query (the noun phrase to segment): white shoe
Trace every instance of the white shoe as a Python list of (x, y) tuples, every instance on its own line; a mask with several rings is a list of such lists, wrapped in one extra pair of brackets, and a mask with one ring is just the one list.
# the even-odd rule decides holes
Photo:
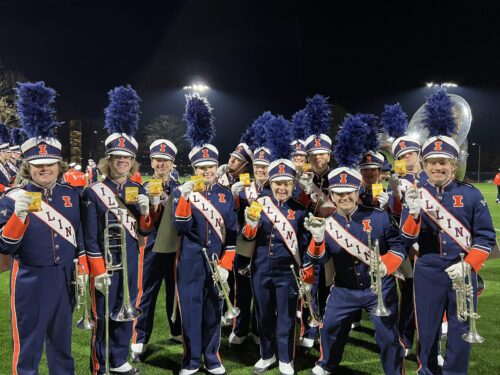
[(444, 363), (444, 359), (442, 355), (440, 353), (437, 358), (438, 365), (439, 367), (443, 367)]
[(443, 338), (447, 337), (448, 327), (448, 322), (443, 322), (441, 326), (441, 338)]
[(178, 335), (176, 336), (172, 336), (171, 335), (170, 340), (175, 342), (178, 343), (182, 343), (182, 335)]
[(321, 367), (318, 365), (317, 365), (312, 369), (311, 374), (314, 375), (331, 375), (331, 372), (325, 370)]
[(230, 336), (229, 337), (229, 343), (233, 345), (238, 345), (242, 344), (245, 340), (247, 336), (241, 337), (240, 337), (233, 333), (235, 332), (231, 332)]
[(351, 330), (355, 329), (361, 326), (361, 322), (359, 321), (355, 322), (354, 321), (351, 325)]
[(132, 353), (141, 354), (145, 352), (147, 348), (147, 344), (139, 343), (136, 344), (132, 343), (131, 345), (131, 349)]
[(314, 345), (314, 339), (304, 338), (303, 337), (299, 339), (297, 344), (298, 346), (308, 348), (312, 348)]
[(284, 363), (280, 361), (279, 362), (279, 367), (280, 375), (293, 375), (295, 374), (293, 364), (293, 362), (288, 363)]
[(409, 349), (404, 349), (404, 356), (405, 358), (408, 357), (411, 351), (411, 349), (407, 348)]
[(226, 374), (226, 370), (224, 366), (222, 365), (214, 369), (206, 369), (210, 374), (219, 375), (221, 375)]
[(254, 344), (258, 346), (260, 346), (260, 337), (254, 334), (252, 334)]
[(274, 355), (269, 359), (265, 359), (267, 360), (262, 359), (262, 358), (257, 361), (254, 366), (253, 371), (254, 374), (259, 374), (264, 372), (268, 370), (270, 366), (271, 366), (276, 362), (276, 358)]
[(124, 363), (124, 364), (116, 368), (112, 368), (108, 369), (112, 372), (119, 373), (127, 373), (133, 369), (132, 365), (127, 362)]
[(196, 373), (200, 370), (198, 369), (193, 370), (185, 369), (181, 369), (179, 373), (179, 375), (191, 375)]

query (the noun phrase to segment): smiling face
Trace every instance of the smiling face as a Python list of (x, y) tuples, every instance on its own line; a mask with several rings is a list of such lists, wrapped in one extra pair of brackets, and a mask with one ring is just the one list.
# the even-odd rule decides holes
[(347, 215), (351, 213), (354, 209), (356, 207), (359, 196), (358, 191), (350, 192), (338, 193), (332, 192), (331, 197), (336, 206), (337, 210), (342, 214)]
[(109, 162), (109, 166), (111, 170), (115, 175), (122, 176), (127, 175), (132, 167), (135, 159), (131, 156), (115, 155), (110, 155)]
[(290, 198), (292, 194), (293, 186), (293, 181), (291, 180), (286, 180), (284, 181), (272, 181), (271, 183), (271, 187), (272, 193), (276, 200), (280, 201), (284, 201)]
[(216, 179), (216, 177), (217, 165), (213, 164), (215, 165), (203, 166), (196, 166), (194, 167), (195, 175), (199, 176), (203, 176), (205, 185), (210, 185), (214, 183)]
[(328, 163), (330, 160), (330, 153), (310, 153), (312, 154), (308, 154), (308, 159), (311, 165), (314, 172), (321, 172), (327, 168), (328, 167)]
[(171, 160), (166, 159), (162, 158), (153, 158), (155, 157), (151, 158), (151, 167), (153, 168), (155, 176), (162, 178), (167, 177), (172, 169), (173, 161)]
[(32, 180), (37, 184), (41, 186), (49, 186), (53, 184), (57, 180), (59, 173), (59, 163), (54, 163), (52, 164), (45, 164), (39, 165), (29, 164), (30, 175)]
[(292, 161), (295, 167), (298, 168), (302, 167), (306, 161), (306, 156), (301, 154), (297, 154), (299, 155), (293, 155), (292, 157)]
[(254, 164), (253, 167), (254, 174), (255, 178), (261, 184), (268, 180), (269, 175), (268, 171), (270, 166), (266, 165)]
[(428, 158), (424, 163), (424, 168), (429, 178), (430, 182), (437, 186), (442, 186), (452, 179), (456, 170), (456, 161), (446, 158)]
[(366, 169), (361, 169), (362, 181), (363, 184), (368, 186), (369, 185), (378, 183), (381, 171), (380, 168), (364, 168)]

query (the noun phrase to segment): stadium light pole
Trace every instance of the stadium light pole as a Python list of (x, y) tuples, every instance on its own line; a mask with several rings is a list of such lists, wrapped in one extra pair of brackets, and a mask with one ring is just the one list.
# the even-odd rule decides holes
[(473, 142), (472, 145), (478, 147), (478, 155), (477, 172), (477, 181), (479, 184), (480, 180), (480, 163), (481, 147), (479, 143), (475, 142)]

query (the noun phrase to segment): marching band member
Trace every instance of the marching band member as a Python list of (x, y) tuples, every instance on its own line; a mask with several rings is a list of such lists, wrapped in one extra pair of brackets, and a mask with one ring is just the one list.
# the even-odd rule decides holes
[[(257, 202), (263, 205), (263, 213), (258, 217), (252, 217), (249, 213), (249, 208), (245, 208), (245, 224), (242, 234), (249, 240), (255, 239), (255, 248), (251, 262), (251, 279), (260, 331), (260, 359), (254, 366), (254, 373), (264, 373), (276, 362), (276, 353), (279, 360), (279, 374), (288, 375), (294, 374), (295, 322), (297, 307), (297, 282), (291, 269), (293, 267), (297, 275), (302, 263), (302, 250), (306, 248), (309, 236), (302, 226), (307, 212), (305, 207), (291, 196), (296, 172), (292, 163), (288, 159), (291, 150), (286, 121), (281, 116), (267, 124), (266, 133), (274, 161), (269, 165), (269, 178), (273, 195), (258, 198)], [(308, 267), (309, 277), (313, 276), (312, 267)]]
[(9, 167), (7, 163), (10, 157), (9, 146), (9, 133), (7, 128), (5, 125), (0, 123), (0, 193), (8, 189), (13, 181), (12, 176), (12, 172)]
[[(105, 141), (106, 156), (99, 163), (99, 168), (106, 178), (89, 186), (84, 192), (83, 199), (86, 206), (84, 213), (85, 244), (90, 267), (91, 281), (92, 312), (94, 316), (94, 325), (91, 343), (90, 369), (92, 374), (104, 374), (106, 370), (106, 355), (109, 354), (110, 372), (114, 374), (139, 374), (139, 370), (131, 366), (127, 361), (129, 346), (132, 335), (132, 321), (121, 322), (109, 319), (109, 347), (106, 351), (105, 302), (107, 289), (109, 313), (118, 312), (123, 303), (129, 303), (123, 300), (124, 287), (123, 283), (124, 277), (123, 273), (127, 272), (130, 301), (134, 306), (138, 292), (138, 273), (142, 267), (139, 263), (139, 245), (140, 235), (146, 235), (152, 229), (152, 220), (150, 214), (150, 203), (144, 188), (130, 179), (138, 167), (135, 157), (138, 145), (133, 135), (137, 132), (139, 117), (139, 96), (130, 86), (126, 87), (121, 86), (109, 91), (110, 103), (106, 109), (105, 127), (110, 134)], [(106, 248), (104, 234), (107, 220), (117, 223), (123, 227), (125, 238), (127, 269), (109, 274), (104, 260)], [(114, 249), (111, 253), (113, 265), (122, 262), (122, 253)]]
[[(172, 210), (174, 225), (181, 237), (177, 258), (176, 280), (181, 316), (184, 353), (180, 375), (194, 374), (199, 371), (203, 355), (205, 369), (211, 374), (225, 374), (226, 370), (222, 364), (218, 351), (220, 343), (220, 328), (223, 302), (217, 289), (228, 291), (226, 283), (229, 272), (233, 267), (237, 229), (234, 199), (231, 191), (216, 182), (216, 174), (218, 163), (218, 152), (215, 146), (209, 143), (213, 138), (215, 131), (210, 107), (206, 99), (194, 94), (188, 96), (184, 118), (188, 123), (186, 138), (191, 142), (193, 147), (189, 155), (190, 161), (196, 175), (203, 178), (202, 191), (194, 191), (195, 181), (188, 181), (175, 190)], [(214, 285), (214, 278), (221, 277), (220, 284)]]
[[(474, 307), (477, 303), (477, 274), (495, 245), (495, 233), (486, 202), (480, 192), (473, 186), (454, 180), (459, 150), (457, 143), (450, 137), (454, 132), (456, 127), (450, 100), (444, 91), (440, 90), (428, 99), (426, 106), (426, 125), (429, 129), (430, 138), (422, 145), (422, 155), (424, 162), (424, 169), (428, 176), (428, 181), (417, 189), (407, 188), (404, 198), (405, 202), (401, 222), (402, 237), (410, 244), (418, 243), (418, 257), (415, 262), (414, 277), (415, 311), (419, 344), (417, 354), (419, 365), (418, 374), (436, 374), (438, 365), (437, 360), (439, 335), (442, 315), (446, 313), (448, 324), (448, 338), (442, 374), (466, 374), (470, 355), (470, 344), (461, 337), (470, 330), (470, 320), (463, 322), (457, 317), (457, 303), (456, 292), (453, 288), (453, 283), (459, 280), (465, 281), (465, 275), (470, 269), (472, 280)], [(465, 254), (463, 265), (460, 256)]]
[[(375, 338), (380, 349), (382, 366), (386, 374), (401, 374), (403, 370), (403, 349), (398, 340), (397, 323), (398, 308), (397, 289), (394, 273), (407, 254), (396, 226), (392, 224), (389, 214), (381, 210), (358, 204), (360, 186), (362, 177), (358, 171), (348, 167), (339, 167), (329, 173), (329, 187), (331, 191), (331, 197), (338, 210), (322, 222), (315, 218), (307, 218), (305, 225), (312, 232), (313, 239), (308, 247), (307, 258), (316, 263), (323, 263), (331, 256), (336, 270), (334, 285), (327, 300), (323, 323), (320, 331), (322, 355), (311, 373), (318, 375), (331, 374), (338, 370), (352, 321), (352, 315), (363, 309), (367, 311), (375, 326)], [(359, 160), (361, 148), (353, 142), (365, 130), (367, 125), (352, 115), (346, 119), (338, 135), (338, 142), (335, 155), (339, 165), (355, 165)], [(374, 245), (377, 240), (379, 244), (381, 254), (379, 268), (372, 270), (381, 280), (381, 291), (383, 301), (388, 310), (388, 316), (382, 317), (374, 315), (378, 299), (371, 289), (370, 259), (373, 255), (368, 245)]]
[(26, 141), (26, 135), (21, 129), (17, 128), (13, 128), (10, 133), (10, 143), (13, 145), (9, 148), (10, 152), (10, 161), (13, 166), (15, 171), (18, 172), (23, 160), (22, 159), (22, 154), (20, 149), (20, 145)]
[[(0, 202), (0, 253), (9, 254), (14, 258), (11, 271), (11, 302), (13, 345), (12, 374), (37, 374), (44, 346), (50, 374), (74, 374), (75, 367), (71, 352), (73, 295), (72, 278), (74, 271), (74, 261), (77, 257), (81, 266), (88, 272), (86, 257), (83, 249), (80, 216), (80, 198), (77, 191), (71, 187), (57, 182), (65, 169), (61, 157), (61, 143), (53, 137), (54, 128), (58, 126), (52, 106), (56, 93), (42, 82), (32, 83), (20, 83), (16, 91), (20, 120), (29, 138), (21, 147), (25, 160), (19, 173), (29, 182), (23, 186), (10, 190)], [(34, 195), (38, 195), (40, 205), (32, 210)], [(32, 102), (33, 98), (37, 98), (37, 103)]]
[[(166, 294), (166, 307), (167, 319), (170, 329), (171, 340), (178, 343), (182, 342), (180, 318), (172, 321), (175, 293), (175, 261), (177, 249), (174, 244), (163, 244), (164, 247), (172, 247), (161, 252), (153, 251), (157, 236), (157, 227), (153, 232), (148, 235), (143, 255), (142, 288), (142, 295), (139, 306), (143, 312), (135, 324), (131, 347), (131, 356), (133, 360), (140, 361), (143, 354), (146, 350), (153, 329), (155, 306), (162, 283), (165, 282)], [(146, 182), (144, 186), (147, 194), (155, 199), (154, 206), (161, 204), (161, 208), (165, 207), (168, 198), (179, 184), (171, 175), (172, 166), (178, 150), (173, 143), (166, 139), (157, 139), (150, 146), (151, 166), (154, 172), (152, 179), (161, 181), (161, 190), (160, 194), (153, 193), (151, 187), (151, 181)]]
[(99, 179), (100, 174), (97, 165), (93, 159), (88, 159), (88, 163), (86, 169), (86, 175), (90, 184), (91, 184), (98, 181)]
[(222, 185), (227, 187), (231, 187), (236, 181), (239, 181), (239, 175), (243, 173), (247, 173), (249, 167), (252, 163), (253, 152), (252, 152), (246, 143), (239, 143), (235, 150), (231, 153), (227, 164), (224, 164), (218, 167), (217, 173), (218, 179), (218, 183)]

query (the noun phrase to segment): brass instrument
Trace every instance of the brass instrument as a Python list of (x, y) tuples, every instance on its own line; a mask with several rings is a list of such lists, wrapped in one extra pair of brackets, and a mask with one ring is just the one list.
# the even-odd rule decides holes
[(75, 259), (74, 262), (75, 266), (74, 275), (75, 277), (73, 283), (75, 286), (75, 308), (78, 312), (83, 307), (83, 314), (82, 318), (77, 321), (76, 326), (79, 329), (84, 330), (88, 330), (92, 329), (94, 324), (90, 317), (88, 305), (88, 300), (87, 289), (89, 278), (88, 274), (83, 274), (79, 275), (78, 268), (78, 259)]
[[(104, 254), (106, 269), (109, 276), (112, 276), (115, 271), (122, 271), (123, 275), (122, 280), (123, 280), (122, 305), (118, 312), (110, 314), (109, 307), (109, 286), (105, 281), (105, 344), (106, 374), (109, 374), (109, 319), (120, 322), (131, 321), (135, 320), (142, 314), (142, 310), (132, 305), (130, 298), (128, 282), (127, 250), (126, 241), (126, 231), (122, 224), (121, 218), (123, 214), (122, 209), (115, 207), (107, 210), (105, 214), (104, 243)], [(113, 263), (113, 252), (119, 252), (121, 255), (121, 263)], [(116, 220), (110, 219), (114, 216)]]
[(234, 307), (229, 298), (229, 290), (227, 282), (223, 281), (217, 267), (218, 267), (219, 260), (218, 255), (214, 253), (211, 261), (207, 253), (206, 248), (201, 249), (210, 269), (214, 283), (218, 291), (220, 297), (224, 298), (227, 307), (227, 311), (224, 315), (224, 319), (230, 320), (236, 317), (240, 314), (240, 308)]
[(319, 327), (322, 323), (322, 318), (315, 312), (313, 304), (311, 290), (306, 288), (306, 284), (300, 276), (299, 278), (295, 270), (293, 263), (290, 267), (298, 287), (299, 298), (302, 300), (303, 306), (309, 309), (310, 315), (309, 313), (308, 325), (311, 327)]
[(376, 246), (372, 247), (371, 240), (371, 231), (367, 231), (368, 246), (370, 253), (370, 270), (369, 268), (371, 286), (370, 287), (373, 293), (373, 294), (377, 295), (377, 303), (376, 307), (372, 311), (373, 315), (381, 317), (390, 315), (390, 312), (384, 304), (383, 300), (382, 287), (382, 278), (379, 273), (380, 260), (380, 256), (379, 241), (375, 239), (375, 245)]
[(474, 292), (472, 284), (472, 275), (471, 268), (467, 266), (467, 273), (464, 258), (463, 252), (461, 255), (461, 264), (463, 277), (453, 280), (452, 284), (452, 288), (456, 291), (457, 317), (460, 321), (465, 322), (469, 318), (469, 332), (462, 335), (462, 338), (469, 343), (483, 343), (485, 338), (478, 334), (476, 327), (476, 320), (480, 318), (479, 314), (475, 311), (474, 302)]

